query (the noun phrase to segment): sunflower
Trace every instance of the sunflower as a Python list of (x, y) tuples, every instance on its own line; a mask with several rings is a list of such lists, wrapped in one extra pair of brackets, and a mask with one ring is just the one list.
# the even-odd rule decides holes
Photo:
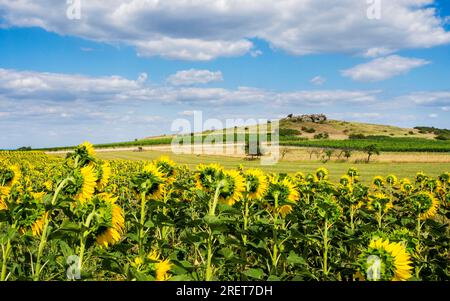
[(86, 141), (79, 145), (79, 148), (84, 148), (88, 155), (94, 157), (95, 155), (95, 151), (93, 146), (90, 142)]
[(48, 191), (52, 191), (53, 185), (53, 184), (51, 180), (48, 180), (43, 183), (44, 188)]
[(264, 174), (261, 170), (257, 169), (250, 169), (245, 172), (244, 176), (246, 183), (246, 188), (247, 198), (250, 200), (258, 200), (262, 199), (265, 194), (267, 190), (268, 184), (267, 180)]
[(347, 175), (343, 175), (340, 179), (340, 184), (344, 186), (345, 187), (350, 187), (352, 184), (353, 178), (351, 176)]
[(380, 238), (371, 241), (367, 250), (364, 251), (360, 256), (358, 263), (360, 267), (360, 273), (363, 274), (364, 278), (369, 280), (394, 281), (405, 281), (411, 278), (412, 263), (408, 252), (403, 244), (399, 242), (395, 243), (390, 243), (388, 239), (384, 240)]
[(291, 205), (284, 205), (279, 208), (279, 212), (284, 219), (289, 213), (290, 213), (294, 210), (293, 209)]
[(170, 184), (174, 181), (175, 181), (176, 175), (176, 166), (175, 162), (170, 159), (166, 156), (161, 156), (158, 160), (154, 161), (155, 166), (157, 166), (165, 176), (167, 180), (165, 181)]
[(328, 177), (329, 171), (325, 168), (321, 167), (316, 170), (315, 174), (319, 181), (322, 180), (326, 180)]
[(36, 217), (35, 216), (23, 217), (26, 218), (26, 219), (22, 225), (19, 229), (19, 233), (23, 235), (24, 234), (29, 230), (31, 230), (32, 234), (32, 235), (36, 237), (41, 235), (42, 233), (45, 222), (48, 217), (48, 213), (44, 212)]
[(301, 182), (305, 180), (305, 175), (301, 172), (297, 172), (296, 174), (295, 172), (294, 178), (296, 181)]
[(384, 181), (383, 177), (379, 176), (375, 176), (372, 181), (372, 184), (377, 187), (380, 188), (384, 186)]
[(422, 220), (430, 219), (436, 215), (439, 206), (439, 202), (438, 200), (432, 193), (423, 191), (413, 196), (413, 201), (415, 206), (419, 213), (419, 218)]
[(416, 173), (415, 180), (417, 183), (421, 183), (428, 179), (428, 177), (425, 173), (421, 172), (417, 172), (419, 173)]
[(195, 176), (196, 184), (196, 188), (202, 190), (206, 192), (211, 192), (215, 191), (217, 183), (222, 177), (223, 172), (223, 168), (218, 164), (212, 164), (206, 165), (200, 164), (197, 168), (197, 173)]
[(445, 184), (450, 184), (450, 172), (446, 172), (446, 173), (441, 174), (438, 178), (440, 182), (444, 185)]
[(414, 188), (414, 187), (410, 180), (406, 178), (405, 178), (400, 181), (400, 190), (404, 193), (410, 193)]
[(357, 178), (359, 175), (359, 171), (354, 167), (352, 167), (348, 169), (347, 174), (349, 176), (353, 178)]
[(102, 225), (99, 229), (96, 234), (96, 243), (103, 247), (107, 247), (119, 241), (123, 233), (124, 227), (124, 216), (121, 208), (116, 204), (117, 197), (112, 197), (110, 194), (104, 193), (97, 196), (102, 204), (103, 203), (104, 207), (102, 219)]
[(10, 166), (10, 167), (3, 169), (0, 170), (0, 185), (1, 193), (8, 195), (12, 187), (16, 185), (20, 180), (22, 176), (22, 174), (19, 166), (15, 165)]
[(369, 200), (367, 207), (370, 210), (381, 210), (386, 213), (389, 209), (393, 208), (393, 202), (391, 198), (385, 194), (383, 193), (376, 193), (368, 196)]
[(79, 193), (74, 198), (82, 203), (83, 203), (89, 200), (93, 197), (95, 190), (97, 178), (97, 174), (96, 174), (94, 165), (90, 164), (80, 169), (79, 175), (78, 173), (79, 180), (81, 180), (81, 187)]
[(220, 190), (219, 199), (222, 203), (229, 204), (227, 205), (231, 206), (236, 202), (242, 199), (245, 188), (245, 184), (244, 179), (241, 174), (237, 171), (233, 170), (223, 171), (223, 186)]
[(272, 199), (278, 198), (278, 200), (294, 203), (299, 199), (299, 194), (294, 185), (290, 179), (286, 177), (282, 180), (278, 177), (274, 177), (270, 179), (268, 193), (268, 197)]
[(386, 178), (386, 183), (387, 183), (392, 186), (396, 185), (398, 181), (397, 177), (394, 175), (388, 175)]
[(158, 200), (162, 197), (164, 190), (164, 184), (166, 181), (164, 175), (158, 167), (155, 164), (152, 163), (145, 165), (141, 172), (134, 177), (133, 180), (134, 188), (141, 193), (145, 193), (145, 195), (157, 200)]
[(111, 167), (109, 163), (107, 161), (100, 166), (100, 170), (97, 183), (97, 188), (100, 190), (104, 189), (107, 185), (109, 181), (109, 179), (111, 175)]
[(42, 233), (45, 222), (48, 216), (48, 213), (44, 213), (44, 215), (40, 218), (35, 221), (32, 225), (31, 228), (33, 236), (40, 236)]
[(8, 207), (6, 201), (4, 197), (1, 193), (0, 191), (0, 211), (4, 210), (8, 210)]
[(170, 275), (168, 273), (172, 267), (172, 265), (168, 259), (157, 262), (155, 265), (156, 273), (156, 280), (159, 281), (165, 281), (169, 279), (170, 277)]

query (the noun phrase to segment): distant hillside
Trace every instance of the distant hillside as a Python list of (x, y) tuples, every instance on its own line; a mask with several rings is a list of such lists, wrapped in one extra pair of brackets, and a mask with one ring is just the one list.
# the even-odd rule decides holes
[[(282, 145), (313, 147), (329, 147), (358, 149), (367, 144), (377, 143), (383, 150), (414, 151), (450, 151), (450, 131), (445, 129), (438, 129), (431, 127), (402, 128), (394, 126), (334, 120), (330, 120), (322, 114), (296, 116), (290, 115), (279, 120), (280, 140)], [(95, 145), (98, 148), (108, 148), (131, 147), (159, 145), (167, 145), (172, 142), (173, 134), (163, 135), (143, 138), (132, 141), (102, 144)], [(186, 134), (194, 141), (194, 137), (203, 136), (205, 139), (207, 135), (213, 134), (218, 135), (216, 142), (227, 139), (223, 134), (226, 129), (210, 130), (199, 133)], [(259, 125), (234, 127), (234, 135), (245, 133), (255, 133)], [(42, 149), (54, 151), (74, 148), (66, 146)], [(267, 128), (271, 131), (270, 121)], [(437, 140), (447, 140), (440, 142)]]
[[(420, 129), (406, 128), (402, 128), (394, 126), (345, 121), (333, 120), (324, 120), (317, 122), (307, 121), (303, 121), (302, 118), (296, 118), (293, 116), (280, 120), (280, 129), (291, 129), (300, 131), (300, 136), (311, 139), (313, 139), (317, 134), (324, 133), (328, 134), (329, 139), (338, 140), (348, 139), (353, 136), (379, 136), (402, 137), (408, 137), (432, 139), (436, 137), (436, 133), (421, 131)], [(311, 115), (302, 115), (306, 117)]]

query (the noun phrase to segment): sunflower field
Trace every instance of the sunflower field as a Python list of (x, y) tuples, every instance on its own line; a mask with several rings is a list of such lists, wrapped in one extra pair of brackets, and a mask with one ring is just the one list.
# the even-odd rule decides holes
[(199, 166), (194, 170), (176, 164), (166, 157), (151, 162), (114, 160), (105, 162), (97, 159), (92, 145), (86, 142), (63, 159), (36, 152), (0, 152), (0, 217), (1, 281), (30, 280), (53, 281), (80, 280), (108, 281), (221, 280), (317, 281), (412, 280), (435, 281), (449, 280), (449, 233), (450, 173), (446, 172), (435, 179), (420, 172), (408, 179), (398, 179), (393, 175), (375, 177), (370, 185), (361, 184), (357, 169), (351, 167), (338, 183), (329, 182), (326, 168), (320, 168), (313, 174), (266, 174), (257, 169), (226, 170), (217, 164)]

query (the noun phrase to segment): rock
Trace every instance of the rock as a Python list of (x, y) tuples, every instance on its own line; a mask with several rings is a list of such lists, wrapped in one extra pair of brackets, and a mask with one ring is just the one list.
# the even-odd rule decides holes
[(295, 122), (309, 122), (320, 123), (326, 121), (327, 119), (326, 115), (322, 114), (311, 114), (309, 115), (307, 114), (296, 116), (292, 114), (289, 114), (285, 120), (287, 120)]

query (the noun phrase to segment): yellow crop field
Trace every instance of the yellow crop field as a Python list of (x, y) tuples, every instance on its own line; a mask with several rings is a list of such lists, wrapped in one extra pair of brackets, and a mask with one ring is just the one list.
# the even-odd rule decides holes
[(184, 280), (315, 280), (319, 281), (404, 280), (419, 280), (432, 281), (449, 279), (449, 236), (450, 172), (433, 177), (419, 171), (406, 178), (398, 178), (393, 174), (363, 180), (357, 169), (350, 167), (343, 174), (331, 176), (326, 168), (320, 167), (308, 173), (296, 172), (291, 174), (263, 171), (255, 167), (226, 168), (214, 163), (191, 166), (177, 164), (166, 156), (149, 160), (100, 160), (90, 142), (85, 142), (64, 158), (52, 157), (40, 152), (0, 152), (0, 216), (1, 280), (141, 280), (171, 281)]

